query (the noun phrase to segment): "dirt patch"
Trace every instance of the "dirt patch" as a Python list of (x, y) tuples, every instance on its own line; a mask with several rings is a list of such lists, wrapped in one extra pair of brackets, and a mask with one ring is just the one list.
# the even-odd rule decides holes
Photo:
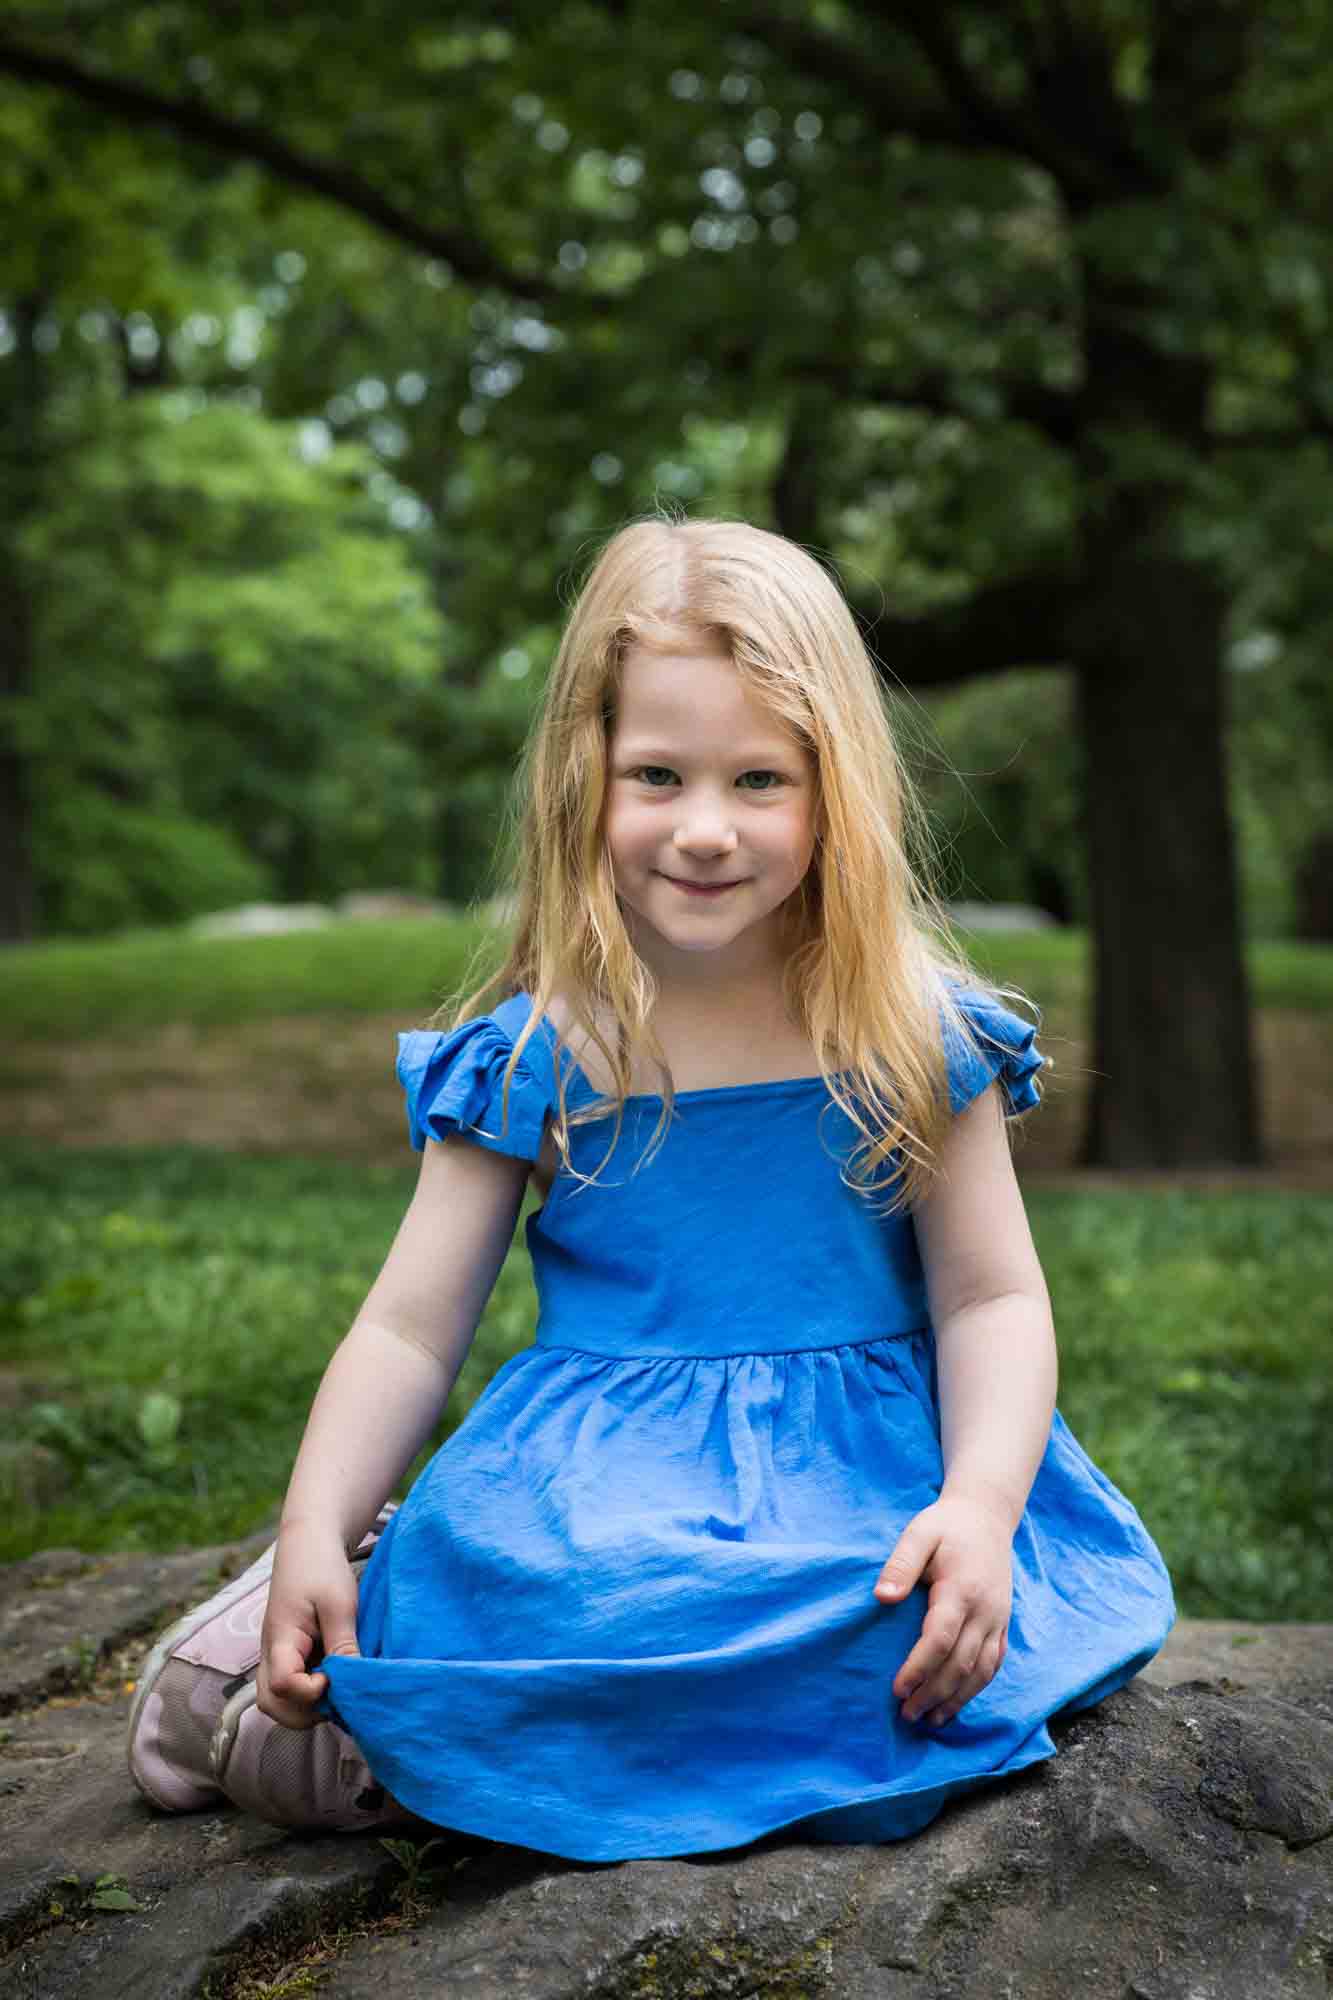
[(341, 1157), (401, 1161), (408, 1142), (402, 1093), (395, 1076), (396, 1032), (405, 1025), (400, 1016), (316, 1017), (297, 1015), (216, 1028), (177, 1023), (147, 1035), (71, 1043), (31, 1042), (14, 1046), (0, 1086), (0, 1132), (57, 1146), (197, 1145), (231, 1151), (337, 1155)]
[[(395, 1077), (396, 1033), (407, 1024), (399, 1015), (281, 1017), (214, 1029), (175, 1023), (151, 1034), (72, 1043), (35, 1041), (11, 1045), (0, 1086), (0, 1134), (60, 1146), (140, 1146), (184, 1143), (235, 1151), (334, 1155), (371, 1161), (403, 1161), (408, 1139), (402, 1094)], [(1263, 1126), (1271, 1163), (1263, 1169), (1159, 1173), (1083, 1170), (1078, 1185), (1238, 1187), (1333, 1190), (1333, 1015), (1274, 1011), (1256, 1017), (1256, 1034)], [(1088, 1045), (1053, 1021), (1041, 1044), (1054, 1058), (1042, 1110), (1018, 1135), (1014, 1157), (1023, 1180), (1034, 1186), (1066, 1180), (1072, 1172), (1084, 1112), (1090, 1056)]]

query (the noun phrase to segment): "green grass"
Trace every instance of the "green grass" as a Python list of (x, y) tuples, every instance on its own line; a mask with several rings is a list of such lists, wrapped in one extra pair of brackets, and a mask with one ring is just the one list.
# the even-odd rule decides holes
[(322, 930), (245, 938), (196, 938), (183, 931), (143, 931), (100, 940), (59, 942), (8, 948), (0, 958), (0, 1023), (12, 1036), (90, 1036), (138, 1032), (174, 1022), (218, 1026), (304, 1012), (362, 1014), (394, 1011), (413, 1018), (432, 1010), (463, 975), (479, 942), (494, 944), (485, 969), (499, 962), (505, 940), (476, 920), (443, 918), (333, 924)]
[[(415, 1160), (394, 1168), (343, 1162), (241, 1157), (186, 1149), (64, 1153), (11, 1144), (0, 1149), (0, 1350), (20, 1394), (10, 1449), (0, 1448), (0, 1561), (62, 1544), (92, 1551), (206, 1544), (248, 1532), (276, 1513), (318, 1377), (382, 1262), (415, 1182)], [(455, 1428), (502, 1360), (526, 1342), (532, 1285), (521, 1237), (507, 1260), (433, 1443)], [(33, 1478), (59, 1487), (38, 1509), (23, 1503)]]
[[(466, 917), (332, 925), (324, 930), (244, 939), (198, 939), (177, 931), (145, 931), (108, 939), (11, 947), (0, 958), (0, 1025), (10, 1037), (85, 1036), (139, 1032), (173, 1022), (216, 1027), (283, 1014), (392, 1012), (414, 1019), (430, 1011), (464, 974), (474, 947), (487, 945), (486, 966), (499, 963), (506, 936)], [(1030, 992), (1044, 1007), (1081, 1005), (1086, 979), (1087, 941), (1080, 931), (971, 934), (967, 941), (980, 967)], [(1333, 1012), (1333, 948), (1287, 942), (1259, 942), (1248, 953), (1253, 999), (1257, 1006)]]
[[(0, 1559), (58, 1544), (92, 1550), (211, 1543), (255, 1528), (275, 1514), (319, 1373), (383, 1259), (414, 1180), (414, 1170), (176, 1150), (55, 1154), (12, 1144), (0, 1151), (0, 1340), (21, 1395), (11, 1430), (60, 1488), (40, 1510), (21, 1504), (25, 1461), (9, 1447)], [(1060, 1411), (1097, 1464), (1133, 1501), (1169, 1563), (1181, 1615), (1283, 1620), (1329, 1618), (1333, 1506), (1333, 1394), (1327, 1362), (1333, 1325), (1333, 1196), (1046, 1192), (1028, 1200), (1056, 1311), (1061, 1353)], [(520, 1228), (436, 1440), (460, 1421), (498, 1365), (530, 1340), (536, 1303)]]

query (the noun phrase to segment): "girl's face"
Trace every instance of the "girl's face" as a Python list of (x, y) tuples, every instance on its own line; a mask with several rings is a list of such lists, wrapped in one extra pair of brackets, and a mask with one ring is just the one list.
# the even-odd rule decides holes
[[(815, 767), (812, 755), (786, 725), (754, 700), (725, 653), (664, 655), (633, 646), (627, 651), (609, 757), (606, 839), (617, 891), (636, 949), (658, 975), (689, 974), (701, 969), (688, 962), (696, 955), (713, 955), (728, 973), (760, 972), (776, 954), (781, 907), (802, 881), (812, 861), (815, 837)], [(709, 896), (681, 884), (730, 885)]]

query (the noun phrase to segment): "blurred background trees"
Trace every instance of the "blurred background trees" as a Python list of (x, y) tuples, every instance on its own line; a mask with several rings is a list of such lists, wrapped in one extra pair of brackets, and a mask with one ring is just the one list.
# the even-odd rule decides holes
[(948, 849), (947, 893), (1032, 902), (1093, 936), (1097, 1074), (1083, 1156), (1126, 1164), (1256, 1158), (1244, 935), (1330, 937), (1333, 356), (1327, 279), (1333, 87), (1326, 6), (1303, 0), (1015, 0), (1012, 5), (548, 4), (431, 11), (410, 0), (335, 11), (28, 1), (0, 14), (0, 178), (8, 224), (0, 267), (1, 922), (9, 937), (166, 921), (259, 893), (295, 900), (391, 883), (461, 901), (487, 892), (501, 800), (575, 579), (603, 535), (657, 499), (759, 519), (831, 558), (890, 683)]

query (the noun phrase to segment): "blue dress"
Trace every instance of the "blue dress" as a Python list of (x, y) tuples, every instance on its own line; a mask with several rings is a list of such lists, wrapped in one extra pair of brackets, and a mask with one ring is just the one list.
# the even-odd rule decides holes
[[(938, 1497), (943, 1477), (933, 1335), (911, 1217), (878, 1215), (838, 1175), (860, 1134), (817, 1077), (677, 1092), (675, 1119), (650, 1165), (632, 1173), (662, 1109), (655, 1094), (628, 1098), (620, 1140), (593, 1188), (581, 1188), (563, 1167), (525, 1229), (540, 1307), (534, 1342), (503, 1364), (392, 1517), (361, 1579), (357, 1657), (327, 1657), (325, 1708), (353, 1734), (377, 1779), (427, 1821), (588, 1862), (730, 1849), (770, 1833), (833, 1842), (891, 1841), (922, 1829), (952, 1795), (1054, 1755), (1049, 1719), (1093, 1704), (1127, 1681), (1159, 1650), (1176, 1616), (1168, 1570), (1133, 1505), (1091, 1461), (1057, 1412), (1013, 1545), (1013, 1599), (1006, 1657), (993, 1681), (944, 1726), (904, 1722), (891, 1683), (921, 1633), (929, 1587), (886, 1606), (871, 1591), (906, 1522)], [(484, 1147), (535, 1161), (555, 1098), (555, 1028), (544, 1016), (517, 1065), (502, 1137), (498, 1087), (532, 1000), (523, 992), (451, 1032), (402, 1035), (399, 1062), (414, 1145), (458, 1131)], [(1007, 1010), (968, 995), (968, 1017), (998, 1038), (948, 1048), (954, 1112), (998, 1078), (1008, 1116), (1036, 1103), (1033, 1029)], [(611, 1142), (611, 1116), (571, 1130), (574, 1164), (591, 1175)], [(597, 1094), (562, 1049), (571, 1110)]]

